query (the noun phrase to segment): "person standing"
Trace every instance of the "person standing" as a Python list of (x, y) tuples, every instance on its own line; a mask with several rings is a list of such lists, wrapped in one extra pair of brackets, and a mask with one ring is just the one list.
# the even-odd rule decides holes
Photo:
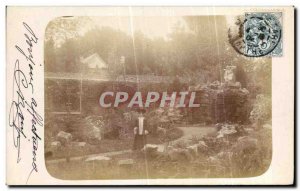
[(147, 137), (146, 137), (149, 132), (148, 133), (147, 126), (147, 121), (143, 115), (143, 114), (144, 113), (140, 112), (138, 117), (135, 122), (134, 133), (134, 137), (133, 150), (140, 150), (144, 147), (147, 142)]

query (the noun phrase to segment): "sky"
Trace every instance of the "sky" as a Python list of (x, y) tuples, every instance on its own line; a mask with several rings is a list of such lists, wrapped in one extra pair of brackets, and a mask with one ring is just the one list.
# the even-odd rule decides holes
[(139, 32), (141, 32), (148, 36), (149, 38), (160, 37), (164, 38), (168, 38), (168, 33), (169, 35), (172, 31), (175, 24), (180, 24), (181, 26), (186, 28), (184, 20), (180, 17), (169, 17), (165, 16), (155, 17), (156, 16), (148, 17), (123, 17), (117, 16), (115, 17), (109, 16), (107, 17), (91, 17), (92, 20), (94, 24), (100, 28), (103, 27), (111, 27), (115, 29), (118, 29), (128, 34), (128, 35), (132, 35), (132, 33)]

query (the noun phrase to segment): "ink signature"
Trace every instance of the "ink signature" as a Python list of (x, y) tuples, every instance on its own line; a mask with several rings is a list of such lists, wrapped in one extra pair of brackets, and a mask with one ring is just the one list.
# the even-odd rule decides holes
[[(36, 65), (34, 58), (33, 49), (36, 44), (38, 44), (38, 39), (36, 35), (31, 28), (27, 23), (23, 22), (23, 25), (26, 32), (24, 33), (26, 45), (26, 49), (22, 49), (19, 45), (15, 45), (15, 47), (21, 55), (23, 60), (26, 61), (21, 63), (20, 59), (16, 59), (14, 67), (13, 77), (12, 100), (9, 112), (9, 126), (13, 128), (13, 142), (15, 147), (17, 151), (17, 163), (21, 162), (22, 156), (22, 144), (27, 142), (31, 142), (32, 146), (32, 151), (29, 152), (32, 153), (32, 168), (27, 176), (27, 182), (33, 172), (38, 172), (37, 158), (38, 142), (42, 139), (38, 133), (38, 127), (43, 127), (43, 119), (38, 112), (38, 104), (34, 96), (34, 76)], [(31, 130), (26, 128), (31, 127)]]

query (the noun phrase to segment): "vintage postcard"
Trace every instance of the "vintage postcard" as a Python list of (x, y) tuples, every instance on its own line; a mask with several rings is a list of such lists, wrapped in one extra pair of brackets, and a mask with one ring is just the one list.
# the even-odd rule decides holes
[(280, 7), (7, 7), (6, 24), (6, 84), (7, 88), (6, 105), (6, 159), (7, 185), (290, 185), (294, 183), (294, 43), (294, 6)]

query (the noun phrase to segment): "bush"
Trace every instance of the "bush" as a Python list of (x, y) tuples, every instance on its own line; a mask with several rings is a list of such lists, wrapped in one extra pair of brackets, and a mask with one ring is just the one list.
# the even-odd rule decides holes
[(238, 151), (234, 151), (233, 157), (232, 158), (233, 170), (233, 174), (237, 177), (245, 177), (258, 176), (262, 174), (267, 171), (271, 162), (272, 158), (272, 133), (270, 129), (262, 129), (258, 131), (257, 131), (250, 135), (250, 137), (251, 137), (258, 141), (256, 146), (251, 148), (248, 144), (244, 149)]
[(255, 100), (253, 108), (250, 114), (250, 121), (255, 124), (259, 127), (265, 122), (271, 118), (272, 106), (272, 101), (270, 96), (266, 96), (262, 94), (260, 94), (256, 96), (256, 100)]

